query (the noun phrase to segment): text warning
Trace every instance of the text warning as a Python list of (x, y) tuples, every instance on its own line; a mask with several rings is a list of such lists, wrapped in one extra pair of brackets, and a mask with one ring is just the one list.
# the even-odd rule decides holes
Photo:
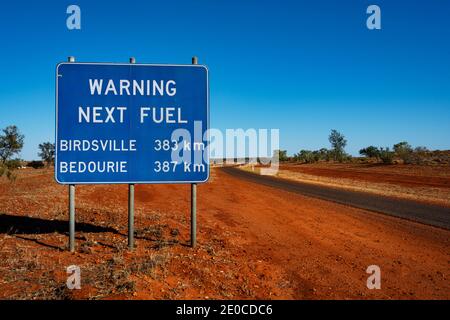
[(205, 182), (209, 176), (208, 140), (209, 118), (209, 103), (208, 70), (204, 65), (163, 65), (87, 63), (59, 63), (56, 69), (56, 138), (55, 179), (62, 184), (129, 183), (194, 183)]

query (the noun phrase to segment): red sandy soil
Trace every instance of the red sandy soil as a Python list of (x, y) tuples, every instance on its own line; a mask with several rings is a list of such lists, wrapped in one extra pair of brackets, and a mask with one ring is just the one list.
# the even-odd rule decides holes
[(282, 169), (314, 175), (336, 178), (343, 178), (380, 183), (387, 183), (404, 186), (413, 187), (417, 186), (422, 187), (429, 187), (446, 188), (450, 189), (450, 166), (446, 165), (438, 166), (402, 165), (363, 164), (319, 164), (307, 165), (283, 164), (279, 166)]
[[(117, 229), (118, 233), (104, 229), (99, 232), (77, 231), (77, 252), (73, 254), (64, 250), (67, 243), (66, 224), (49, 233), (37, 233), (38, 227), (28, 228), (24, 226), (4, 226), (5, 216), (0, 215), (0, 298), (37, 299), (209, 299), (450, 299), (450, 244), (449, 231), (262, 186), (231, 177), (217, 169), (212, 169), (210, 182), (198, 186), (198, 246), (194, 249), (189, 247), (189, 185), (137, 185), (136, 190), (136, 248), (132, 253), (126, 249), (127, 217), (127, 185), (78, 186), (76, 195), (78, 231), (82, 222), (100, 227)], [(4, 179), (0, 180), (0, 213), (16, 217), (31, 217), (45, 219), (46, 227), (55, 225), (55, 220), (67, 221), (67, 187), (55, 184), (50, 170), (25, 170), (20, 172), (17, 181), (13, 185)], [(73, 264), (80, 266), (82, 290), (67, 290), (66, 285), (66, 267)], [(368, 290), (366, 268), (374, 264), (381, 268), (381, 290)]]
[[(396, 198), (400, 198), (450, 207), (450, 165), (387, 165), (372, 163), (321, 163), (311, 164), (289, 163), (281, 163), (277, 175), (280, 178), (308, 183), (323, 185), (333, 187), (378, 194)], [(254, 167), (246, 165), (241, 167), (243, 170), (259, 172), (259, 166)]]

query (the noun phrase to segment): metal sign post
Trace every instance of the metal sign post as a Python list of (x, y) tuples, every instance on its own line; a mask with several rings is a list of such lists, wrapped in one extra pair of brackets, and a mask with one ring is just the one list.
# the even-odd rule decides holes
[(207, 145), (209, 125), (209, 83), (207, 66), (199, 65), (196, 57), (192, 57), (192, 64), (181, 65), (171, 64), (136, 64), (135, 58), (130, 58), (129, 63), (79, 63), (72, 57), (68, 61), (58, 64), (56, 70), (56, 125), (55, 158), (55, 179), (58, 183), (69, 185), (70, 238), (69, 245), (71, 251), (75, 251), (75, 184), (128, 184), (128, 248), (134, 249), (134, 232), (135, 184), (182, 183), (191, 184), (191, 246), (196, 246), (196, 184), (208, 181), (210, 171), (209, 158)]
[[(71, 184), (69, 186), (69, 246), (70, 252), (74, 252), (75, 250), (75, 185)], [(75, 62), (75, 57), (71, 56), (69, 57), (68, 58), (68, 62)]]
[[(196, 222), (196, 201), (197, 187), (196, 183), (192, 183), (191, 186), (191, 247), (195, 248), (196, 244), (196, 231), (197, 227)], [(198, 63), (198, 59), (196, 56), (192, 57), (192, 64), (197, 65)]]
[(134, 246), (134, 192), (135, 188), (134, 184), (129, 184), (128, 191), (128, 246), (130, 250), (133, 250)]
[[(135, 185), (133, 184), (129, 184), (128, 187), (128, 246), (130, 250), (133, 250), (134, 246), (134, 197)], [(130, 61), (131, 64), (135, 64), (136, 62), (135, 58), (131, 56)]]
[(191, 184), (191, 247), (195, 248), (196, 244), (196, 228), (197, 230), (196, 221), (196, 202), (197, 186), (195, 183)]

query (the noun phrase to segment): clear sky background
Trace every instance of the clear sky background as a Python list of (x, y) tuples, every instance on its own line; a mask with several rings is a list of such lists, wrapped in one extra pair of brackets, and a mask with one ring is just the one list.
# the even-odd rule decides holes
[[(193, 55), (209, 67), (211, 95), (211, 126), (215, 128), (280, 128), (280, 146), (291, 154), (301, 149), (316, 149), (329, 146), (327, 138), (331, 128), (343, 132), (348, 141), (347, 151), (355, 156), (359, 149), (368, 145), (389, 146), (403, 140), (433, 149), (450, 149), (450, 0), (381, 1), (348, 0), (274, 1), (253, 0), (107, 1), (18, 1), (1, 3), (0, 11), (0, 129), (14, 123), (25, 135), (25, 145), (21, 155), (25, 159), (37, 159), (37, 145), (45, 141), (54, 141), (55, 87), (55, 65), (73, 54), (79, 62), (127, 62), (130, 56), (135, 56), (138, 62), (189, 64)], [(366, 9), (371, 3), (381, 6), (382, 30), (367, 30), (366, 25)], [(66, 9), (72, 3), (81, 7), (81, 30), (68, 30), (66, 26)]]

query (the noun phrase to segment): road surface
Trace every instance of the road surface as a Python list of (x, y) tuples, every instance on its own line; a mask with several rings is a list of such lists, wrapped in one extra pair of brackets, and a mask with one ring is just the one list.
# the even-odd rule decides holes
[(271, 176), (264, 176), (238, 169), (234, 167), (223, 167), (222, 170), (230, 175), (253, 182), (309, 196), (350, 206), (377, 212), (414, 221), (450, 230), (450, 208), (441, 206), (408, 200), (389, 197), (367, 193), (347, 190), (282, 179)]

